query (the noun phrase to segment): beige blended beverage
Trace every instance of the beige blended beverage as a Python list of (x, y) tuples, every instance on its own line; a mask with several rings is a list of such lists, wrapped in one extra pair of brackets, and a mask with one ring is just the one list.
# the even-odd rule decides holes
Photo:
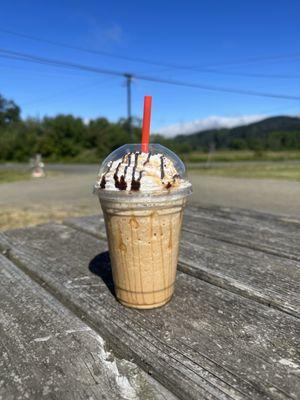
[(100, 170), (98, 182), (95, 187), (99, 197), (105, 220), (116, 296), (121, 303), (129, 307), (142, 308), (155, 308), (163, 305), (170, 300), (174, 292), (180, 235), (182, 222), (183, 210), (187, 197), (191, 192), (191, 185), (184, 177), (185, 168), (181, 160), (172, 152), (161, 145), (150, 144), (148, 153), (141, 152), (141, 145), (125, 145), (114, 152), (104, 161)]

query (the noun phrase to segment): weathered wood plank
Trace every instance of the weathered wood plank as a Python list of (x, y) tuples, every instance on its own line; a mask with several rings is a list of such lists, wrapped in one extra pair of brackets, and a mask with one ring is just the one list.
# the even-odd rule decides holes
[(300, 261), (300, 221), (291, 217), (272, 217), (268, 214), (248, 212), (237, 210), (235, 215), (233, 210), (213, 208), (209, 209), (198, 206), (191, 206), (186, 209), (184, 225), (184, 229), (202, 236), (208, 237), (250, 248), (259, 250), (298, 261)]
[(176, 399), (167, 390), (133, 363), (115, 357), (99, 334), (73, 314), (46, 291), (33, 281), (11, 262), (0, 254), (0, 297), (1, 301), (0, 318), (0, 398), (4, 400), (19, 399), (39, 399), (43, 398), (60, 399), (151, 399)]
[[(230, 243), (201, 236), (186, 230), (183, 230), (179, 258), (179, 270), (185, 272), (216, 285), (286, 312), (292, 315), (300, 317), (300, 296), (299, 292), (300, 282), (300, 273), (299, 262), (249, 248)], [(69, 219), (67, 223), (96, 237), (105, 237), (105, 227), (103, 219), (96, 216)]]
[(102, 215), (92, 215), (90, 216), (70, 218), (66, 219), (64, 222), (65, 225), (73, 227), (82, 231), (90, 234), (96, 237), (97, 238), (101, 238), (106, 240), (106, 235), (105, 224), (104, 219)]
[(188, 205), (188, 209), (204, 217), (219, 218), (238, 222), (242, 220), (246, 222), (247, 221), (251, 226), (252, 222), (257, 223), (257, 221), (260, 221), (271, 228), (275, 225), (277, 229), (281, 229), (287, 232), (292, 232), (290, 231), (297, 232), (300, 227), (300, 219), (291, 215), (282, 215), (272, 214), (254, 210), (237, 208), (226, 207), (210, 205), (209, 206), (190, 204), (192, 205)]
[(209, 238), (199, 236), (186, 230), (182, 235), (183, 239), (180, 249), (179, 268), (183, 271), (216, 285), (227, 289), (244, 296), (276, 308), (300, 318), (300, 267), (299, 262), (277, 256)]
[(37, 279), (44, 283), (46, 287), (77, 313), (84, 316), (113, 346), (119, 355), (131, 357), (141, 366), (151, 372), (153, 376), (183, 399), (281, 399), (296, 398), (300, 388), (299, 342), (300, 330), (300, 323), (298, 319), (222, 289), (183, 273), (178, 274), (176, 294), (173, 300), (165, 307), (156, 310), (140, 311), (125, 308), (119, 304), (111, 294), (111, 277), (107, 265), (106, 244), (89, 235), (62, 225), (51, 224), (28, 230), (21, 230), (2, 234), (2, 247), (8, 248), (8, 255), (17, 261)]

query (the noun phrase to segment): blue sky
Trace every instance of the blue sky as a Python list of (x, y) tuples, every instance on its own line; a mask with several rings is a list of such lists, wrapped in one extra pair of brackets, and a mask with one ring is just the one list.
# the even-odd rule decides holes
[[(254, 0), (250, 2), (236, 1), (155, 1), (148, 2), (134, 1), (79, 1), (53, 0), (49, 2), (12, 0), (1, 5), (0, 28), (55, 41), (130, 57), (148, 59), (156, 62), (215, 68), (215, 73), (162, 67), (86, 53), (11, 35), (0, 31), (0, 48), (98, 67), (202, 84), (298, 96), (300, 87), (300, 2), (291, 0), (262, 1)], [(87, 119), (102, 116), (115, 120), (126, 115), (126, 93), (123, 78), (57, 68), (7, 59), (0, 57), (0, 92), (6, 97), (14, 99), (22, 108), (23, 116), (33, 116), (54, 115), (58, 113), (72, 113)], [(190, 127), (202, 121), (215, 121), (219, 116), (226, 122), (254, 116), (283, 114), (300, 115), (300, 101), (247, 96), (229, 93), (213, 92), (135, 80), (133, 84), (133, 114), (141, 117), (144, 94), (153, 95), (153, 108), (152, 131), (170, 132), (169, 126)], [(271, 60), (245, 61), (255, 57), (281, 56), (292, 55)], [(257, 74), (263, 77), (244, 76), (240, 74)]]

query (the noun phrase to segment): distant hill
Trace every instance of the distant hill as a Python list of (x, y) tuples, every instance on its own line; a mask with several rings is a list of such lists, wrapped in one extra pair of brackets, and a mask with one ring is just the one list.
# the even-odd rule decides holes
[(175, 142), (189, 147), (196, 150), (208, 150), (209, 148), (222, 149), (235, 149), (272, 150), (295, 149), (300, 149), (300, 118), (283, 116), (278, 116), (265, 119), (248, 125), (231, 128), (217, 129), (202, 131), (187, 135), (179, 135), (174, 138)]

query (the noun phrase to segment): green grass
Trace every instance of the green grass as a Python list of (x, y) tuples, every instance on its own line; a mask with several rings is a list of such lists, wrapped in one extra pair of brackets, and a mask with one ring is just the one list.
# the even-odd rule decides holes
[(217, 167), (206, 168), (206, 167), (194, 169), (189, 174), (194, 174), (210, 176), (227, 177), (247, 178), (266, 179), (276, 179), (296, 181), (300, 181), (300, 164), (294, 164), (296, 165), (289, 164), (287, 165), (282, 163), (270, 164), (263, 165), (248, 165), (250, 164), (236, 166), (232, 165)]
[[(300, 151), (276, 151), (278, 152), (270, 151), (260, 151), (262, 152), (248, 150), (234, 151), (227, 150), (221, 151), (221, 150), (215, 152), (211, 154), (209, 158), (211, 162), (220, 162), (251, 161), (277, 161), (296, 160), (300, 160)], [(193, 152), (184, 156), (183, 157), (185, 162), (206, 162), (208, 159), (208, 153), (200, 152)]]
[[(0, 170), (0, 184), (2, 183), (6, 183), (20, 181), (25, 180), (36, 179), (38, 178), (32, 178), (31, 176), (31, 172), (29, 171), (19, 170)], [(46, 175), (47, 175), (47, 177), (51, 176), (55, 176), (59, 174), (59, 173), (55, 171), (48, 171)]]
[(17, 181), (30, 179), (31, 177), (30, 172), (20, 171), (12, 170), (9, 170), (5, 171), (0, 171), (0, 183), (12, 182)]

